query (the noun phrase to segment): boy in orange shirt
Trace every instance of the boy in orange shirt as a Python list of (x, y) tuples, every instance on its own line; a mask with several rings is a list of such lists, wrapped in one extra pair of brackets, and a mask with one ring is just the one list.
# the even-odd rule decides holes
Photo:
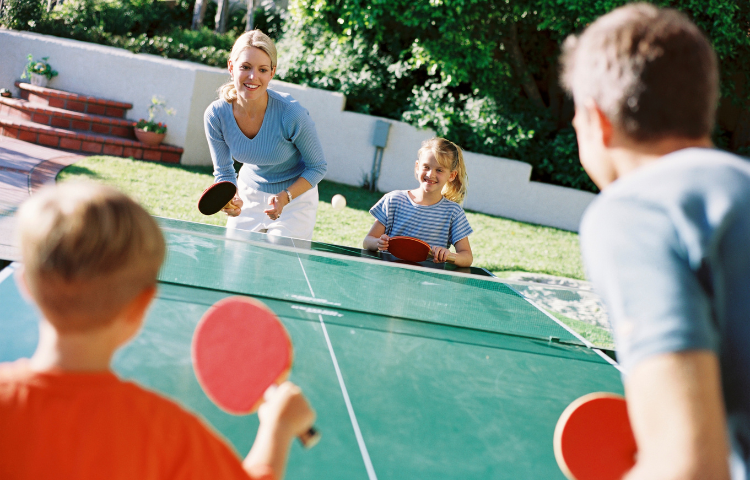
[(109, 369), (113, 353), (137, 334), (156, 291), (156, 276), (164, 257), (165, 243), (156, 222), (136, 203), (115, 189), (99, 185), (70, 183), (47, 188), (29, 199), (19, 212), (19, 229), (23, 263), (20, 282), (42, 312), (39, 344), (32, 358), (0, 365), (0, 479), (78, 478), (139, 479), (237, 478), (272, 479), (282, 478), (292, 438), (308, 430), (316, 417), (298, 387), (287, 381), (271, 393), (259, 412), (260, 425), (254, 445), (242, 463), (229, 446), (194, 416), (174, 403), (131, 382), (120, 381)]

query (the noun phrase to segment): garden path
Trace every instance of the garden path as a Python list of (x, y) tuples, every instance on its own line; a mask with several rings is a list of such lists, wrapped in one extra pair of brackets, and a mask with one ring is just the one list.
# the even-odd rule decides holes
[(16, 245), (14, 235), (15, 216), (13, 214), (20, 204), (34, 192), (46, 184), (54, 182), (58, 172), (67, 166), (84, 157), (59, 150), (44, 147), (4, 136), (0, 136), (0, 259), (9, 260), (20, 260), (20, 254)]

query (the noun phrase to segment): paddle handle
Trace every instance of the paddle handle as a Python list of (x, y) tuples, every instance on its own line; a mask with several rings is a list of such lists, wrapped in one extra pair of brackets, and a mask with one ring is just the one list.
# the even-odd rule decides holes
[[(456, 258), (456, 254), (452, 252), (449, 252), (448, 256), (446, 261), (450, 263), (455, 263)], [(434, 255), (432, 249), (430, 249), (429, 255), (434, 257)]]
[(303, 446), (308, 449), (313, 447), (320, 441), (321, 435), (319, 431), (314, 427), (310, 427), (308, 431), (298, 436), (298, 439)]

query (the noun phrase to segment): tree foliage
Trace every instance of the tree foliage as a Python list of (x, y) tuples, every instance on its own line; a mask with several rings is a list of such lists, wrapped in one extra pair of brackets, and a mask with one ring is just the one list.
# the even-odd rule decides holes
[[(282, 57), (279, 74), (287, 80), (343, 92), (348, 96), (347, 109), (405, 120), (422, 127), (429, 127), (472, 151), (518, 159), (532, 163), (536, 179), (596, 191), (577, 162), (577, 148), (570, 124), (574, 107), (561, 91), (558, 80), (558, 59), (561, 44), (568, 35), (580, 32), (589, 22), (627, 2), (614, 0), (292, 0), (286, 33), (280, 45)], [(741, 104), (748, 98), (749, 80), (739, 89), (737, 79), (750, 73), (750, 6), (741, 0), (658, 0), (655, 4), (676, 8), (688, 14), (711, 37), (722, 67), (722, 94), (724, 101)]]
[[(627, 0), (291, 0), (288, 13), (280, 12), (270, 0), (264, 0), (256, 11), (255, 25), (278, 41), (280, 56), (278, 75), (280, 79), (345, 93), (349, 110), (407, 121), (417, 126), (431, 128), (471, 151), (526, 161), (534, 166), (534, 179), (593, 191), (597, 191), (578, 163), (577, 145), (570, 123), (573, 113), (572, 103), (561, 91), (558, 80), (559, 47), (567, 36), (579, 32), (598, 17), (624, 4)], [(67, 0), (47, 14), (44, 0), (1, 0), (0, 22), (8, 28), (34, 31), (224, 67), (232, 42), (244, 30), (246, 10), (242, 1), (230, 14), (228, 35), (217, 35), (212, 32), (216, 3), (208, 4), (203, 30), (190, 31), (194, 0), (176, 0), (176, 5), (156, 0)], [(653, 0), (656, 5), (674, 7), (688, 14), (709, 36), (720, 59), (722, 99), (719, 126), (714, 137), (716, 145), (750, 155), (750, 0)]]

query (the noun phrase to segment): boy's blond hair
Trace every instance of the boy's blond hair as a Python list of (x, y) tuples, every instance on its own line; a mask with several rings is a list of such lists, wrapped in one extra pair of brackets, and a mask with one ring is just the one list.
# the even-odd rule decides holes
[(417, 156), (421, 156), (424, 152), (432, 152), (440, 165), (450, 171), (456, 171), (456, 175), (453, 181), (448, 182), (443, 188), (442, 195), (448, 199), (462, 205), (466, 195), (468, 186), (468, 178), (461, 148), (449, 140), (439, 137), (434, 137), (423, 142)]
[[(269, 57), (271, 61), (271, 68), (275, 70), (277, 63), (277, 51), (273, 40), (260, 30), (256, 29), (245, 33), (238, 37), (234, 44), (230, 54), (230, 60), (235, 63), (243, 50), (253, 47), (258, 48), (266, 53)], [(220, 98), (229, 103), (234, 102), (237, 98), (237, 92), (232, 79), (223, 85), (218, 90)]]
[(68, 182), (44, 188), (23, 204), (18, 214), (18, 233), (24, 267), (24, 276), (31, 294), (48, 320), (59, 332), (79, 332), (106, 325), (114, 319), (128, 303), (148, 287), (155, 285), (157, 274), (165, 255), (165, 243), (160, 230), (154, 219), (133, 200), (113, 188), (93, 183)]

